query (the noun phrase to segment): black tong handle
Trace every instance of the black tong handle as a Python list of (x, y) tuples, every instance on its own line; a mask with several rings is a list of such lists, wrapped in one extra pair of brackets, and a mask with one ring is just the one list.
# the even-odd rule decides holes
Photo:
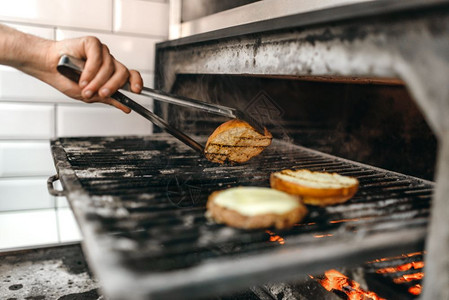
[[(119, 91), (117, 91), (110, 96), (150, 121), (157, 126), (166, 131), (199, 153), (204, 154), (204, 147), (182, 132), (168, 124), (165, 120), (155, 114)], [(78, 82), (82, 71), (84, 67), (85, 62), (79, 59), (66, 55), (62, 55), (59, 61), (57, 68), (58, 72), (68, 78), (75, 82)]]

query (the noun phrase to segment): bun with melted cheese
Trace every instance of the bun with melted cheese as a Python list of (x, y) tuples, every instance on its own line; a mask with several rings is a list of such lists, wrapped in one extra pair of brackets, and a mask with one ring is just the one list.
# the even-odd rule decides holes
[(225, 190), (215, 192), (210, 195), (207, 204), (207, 216), (213, 219), (218, 223), (224, 223), (229, 226), (246, 229), (266, 228), (274, 226), (279, 229), (290, 228), (296, 223), (302, 220), (307, 213), (307, 208), (302, 204), (297, 196), (292, 195), (273, 189), (262, 187), (236, 187)]
[(208, 160), (222, 164), (226, 162), (235, 163), (242, 163), (247, 161), (253, 157), (260, 154), (265, 148), (271, 144), (272, 136), (270, 132), (265, 128), (264, 134), (259, 133), (250, 125), (246, 122), (237, 119), (233, 119), (220, 125), (210, 136), (207, 141), (205, 149), (205, 155)]
[(354, 196), (358, 189), (359, 183), (355, 177), (342, 176), (336, 173), (314, 172), (304, 169), (299, 170), (283, 170), (279, 172), (272, 173), (270, 177), (270, 183), (272, 188), (302, 197), (303, 202), (310, 205), (323, 206), (331, 205), (345, 202)]

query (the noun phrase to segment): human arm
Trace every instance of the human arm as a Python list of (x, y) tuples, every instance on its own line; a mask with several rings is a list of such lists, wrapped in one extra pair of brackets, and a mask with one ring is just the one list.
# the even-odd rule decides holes
[[(128, 69), (111, 55), (108, 48), (95, 37), (85, 37), (60, 41), (51, 41), (21, 32), (0, 24), (0, 64), (11, 66), (43, 81), (70, 97), (89, 103), (94, 102), (100, 102), (110, 104), (127, 113), (131, 110), (110, 97), (115, 91), (129, 81), (131, 90), (139, 94), (144, 83), (138, 71)], [(75, 83), (58, 73), (56, 67), (62, 53), (86, 60), (85, 66), (78, 83)]]

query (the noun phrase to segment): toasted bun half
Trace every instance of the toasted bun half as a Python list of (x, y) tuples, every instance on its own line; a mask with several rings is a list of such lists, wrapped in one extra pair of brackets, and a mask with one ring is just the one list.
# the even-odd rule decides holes
[(238, 187), (220, 191), (216, 191), (210, 195), (207, 203), (207, 216), (219, 223), (224, 223), (229, 226), (246, 229), (250, 229), (274, 227), (281, 229), (292, 227), (296, 223), (302, 220), (307, 213), (307, 209), (300, 201), (298, 197), (283, 192), (268, 188), (258, 187)]
[(345, 202), (354, 196), (358, 189), (359, 183), (355, 177), (342, 176), (336, 173), (314, 172), (304, 169), (300, 170), (283, 170), (279, 172), (272, 173), (270, 177), (270, 183), (272, 188), (286, 192), (290, 194), (301, 196), (305, 204), (320, 206), (326, 206)]
[(242, 163), (261, 153), (265, 148), (271, 144), (272, 136), (265, 127), (264, 135), (258, 132), (250, 125), (246, 122), (237, 119), (233, 119), (220, 125), (210, 136), (207, 141), (205, 149), (205, 155), (208, 160), (219, 163), (229, 162), (234, 163)]

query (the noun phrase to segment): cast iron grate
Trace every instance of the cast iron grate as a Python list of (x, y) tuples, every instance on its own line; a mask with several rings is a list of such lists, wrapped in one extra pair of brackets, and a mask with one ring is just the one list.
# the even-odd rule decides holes
[[(147, 137), (75, 138), (60, 139), (52, 142), (53, 155), (63, 185), (85, 237), (86, 250), (93, 263), (94, 270), (107, 281), (113, 272), (132, 274), (134, 281), (123, 280), (110, 286), (105, 282), (105, 291), (119, 289), (120, 284), (138, 294), (165, 296), (184, 295), (187, 291), (192, 298), (239, 288), (268, 279), (294, 278), (307, 273), (323, 271), (332, 266), (355, 264), (379, 257), (421, 250), (427, 224), (433, 183), (346, 160), (301, 147), (277, 141), (262, 154), (244, 165), (222, 166), (209, 162), (167, 135), (155, 135)], [(269, 186), (269, 173), (285, 168), (302, 168), (331, 172), (357, 177), (360, 182), (360, 189), (354, 198), (344, 204), (322, 208), (311, 207), (305, 220), (288, 230), (238, 230), (211, 222), (204, 216), (207, 197), (213, 191), (239, 185)], [(200, 288), (207, 283), (208, 288)]]

